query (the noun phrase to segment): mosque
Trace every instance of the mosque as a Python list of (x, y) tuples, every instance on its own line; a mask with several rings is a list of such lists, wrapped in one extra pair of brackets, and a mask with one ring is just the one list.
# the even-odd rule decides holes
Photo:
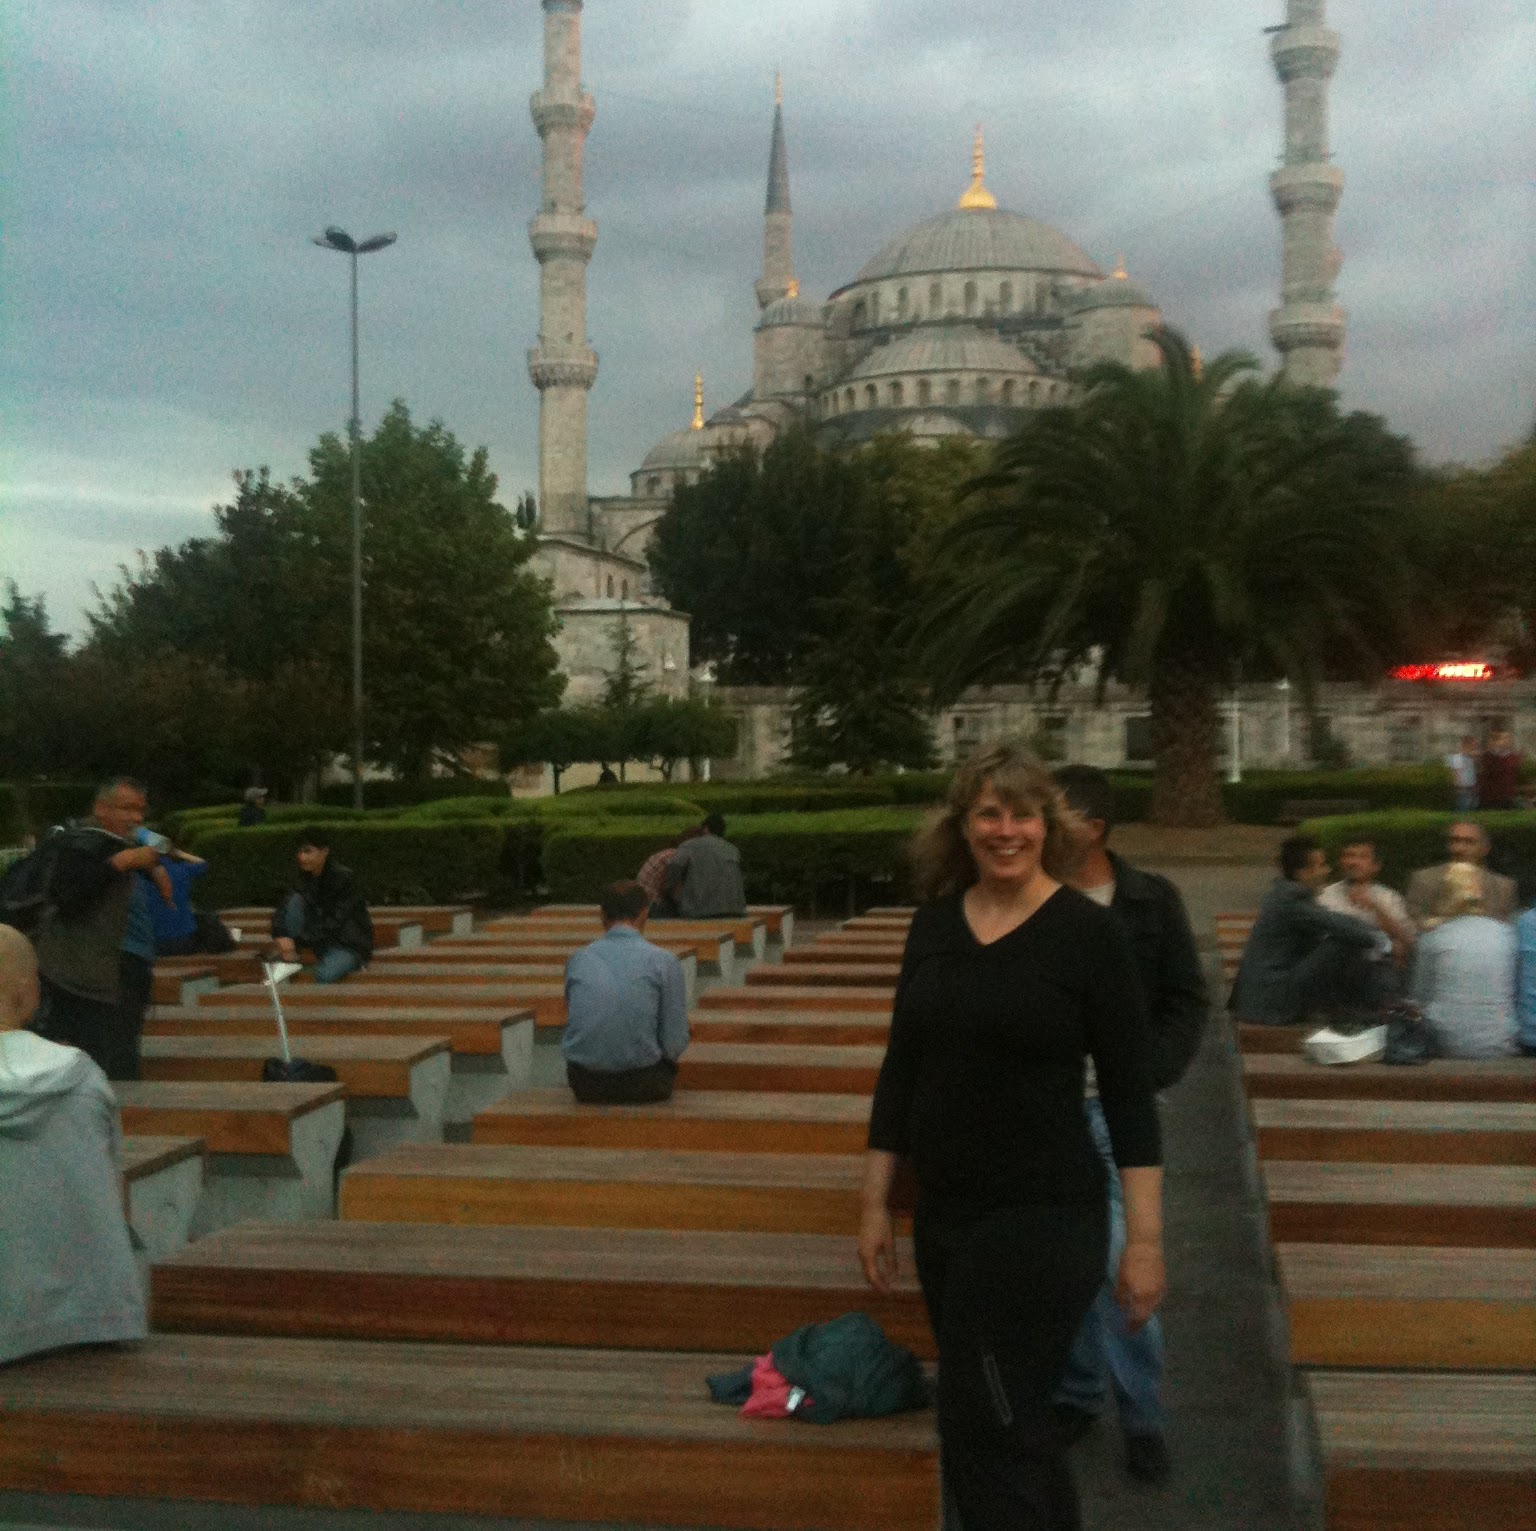
[[(1144, 369), (1159, 361), (1146, 332), (1162, 319), (1156, 300), (1118, 264), (1108, 273), (1066, 234), (1028, 215), (1001, 208), (986, 184), (983, 137), (977, 128), (970, 182), (954, 206), (897, 235), (822, 303), (803, 296), (794, 269), (789, 155), (780, 84), (772, 123), (751, 386), (733, 402), (706, 415), (700, 378), (691, 422), (661, 438), (631, 474), (629, 495), (598, 498), (587, 493), (587, 397), (599, 365), (585, 335), (585, 273), (598, 237), (582, 199), (582, 157), (596, 106), (580, 78), (582, 0), (543, 0), (545, 81), (530, 105), (543, 145), (543, 203), (529, 230), (541, 274), (541, 326), (528, 366), (540, 399), (539, 570), (553, 581), (560, 627), (556, 643), (574, 703), (595, 697), (611, 669), (615, 630), (626, 625), (652, 685), (679, 696), (689, 685), (688, 619), (650, 590), (645, 546), (677, 487), (696, 482), (720, 454), (745, 445), (761, 448), (792, 424), (809, 420), (828, 444), (854, 445), (895, 430), (928, 442), (951, 436), (1003, 440), (1035, 410), (1070, 399), (1076, 370), (1102, 360)], [(1287, 23), (1273, 29), (1272, 54), (1286, 97), (1285, 153), (1270, 188), (1282, 220), (1283, 299), (1269, 323), (1288, 378), (1329, 387), (1341, 367), (1345, 319), (1332, 294), (1338, 263), (1332, 228), (1343, 180), (1327, 151), (1327, 86), (1339, 54), (1338, 35), (1325, 27), (1325, 0), (1288, 0)], [(769, 768), (772, 749), (743, 768)]]

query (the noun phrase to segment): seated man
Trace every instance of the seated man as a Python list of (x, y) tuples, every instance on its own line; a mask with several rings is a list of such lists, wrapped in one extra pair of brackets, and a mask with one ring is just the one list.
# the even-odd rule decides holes
[(1343, 875), (1341, 880), (1329, 884), (1318, 894), (1318, 904), (1325, 909), (1355, 918), (1383, 933), (1391, 943), (1390, 956), (1399, 967), (1406, 963), (1417, 933), (1403, 897), (1393, 889), (1377, 881), (1381, 868), (1374, 843), (1368, 840), (1349, 842), (1341, 849), (1339, 867)]
[(570, 956), (565, 977), (567, 1021), (562, 1043), (568, 1082), (578, 1101), (596, 1104), (634, 1104), (668, 1100), (674, 1088), (678, 1061), (689, 1042), (684, 973), (677, 958), (642, 937), (648, 911), (645, 892), (637, 882), (625, 881), (606, 887), (599, 902), (606, 934)]
[(1412, 998), (1420, 1005), (1445, 1057), (1481, 1059), (1510, 1056), (1517, 1051), (1514, 1006), (1516, 966), (1516, 935), (1507, 921), (1492, 919), (1482, 913), (1482, 883), (1477, 866), (1461, 863), (1449, 867), (1437, 926), (1419, 940), (1415, 957)]
[(1489, 871), (1485, 866), (1491, 847), (1487, 832), (1475, 821), (1460, 820), (1450, 824), (1447, 831), (1448, 862), (1413, 872), (1405, 894), (1409, 911), (1420, 931), (1433, 929), (1441, 917), (1437, 911), (1444, 901), (1446, 876), (1451, 866), (1463, 864), (1476, 868), (1480, 878), (1484, 915), (1504, 921), (1512, 917), (1516, 904), (1516, 890), (1512, 880)]
[(1315, 897), (1330, 878), (1327, 856), (1319, 844), (1308, 836), (1292, 835), (1280, 847), (1280, 875), (1266, 893), (1244, 951), (1229, 1007), (1238, 1020), (1273, 1025), (1298, 1024), (1318, 1010), (1374, 1008), (1386, 998), (1365, 956), (1386, 946), (1383, 934), (1360, 920), (1322, 908)]
[(81, 1050), (54, 1043), (23, 1029), (38, 1005), (40, 992), (35, 954), (27, 939), (9, 926), (0, 926), (0, 1221), (0, 1363), (63, 1346), (141, 1339), (147, 1334), (145, 1302), (124, 1214), (120, 1173), (120, 1140), (116, 1103), (101, 1069)]
[(296, 857), (300, 872), (295, 891), (275, 910), (271, 928), (278, 954), (285, 961), (298, 961), (300, 950), (311, 950), (316, 956), (315, 981), (324, 984), (337, 982), (368, 963), (373, 951), (373, 930), (366, 900), (354, 873), (332, 857), (328, 833), (315, 825), (301, 832)]
[(1516, 927), (1518, 953), (1517, 1002), (1518, 1038), (1521, 1050), (1528, 1055), (1536, 1055), (1536, 905), (1521, 915)]
[(725, 839), (725, 819), (717, 812), (712, 812), (703, 822), (702, 833), (680, 845), (666, 869), (664, 886), (674, 901), (678, 916), (685, 919), (696, 919), (739, 916), (745, 914), (745, 897), (739, 850)]

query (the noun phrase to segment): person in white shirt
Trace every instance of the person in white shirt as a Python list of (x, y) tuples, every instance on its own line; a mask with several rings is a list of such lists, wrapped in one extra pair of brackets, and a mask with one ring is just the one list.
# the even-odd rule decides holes
[(1334, 912), (1349, 915), (1379, 930), (1390, 941), (1394, 957), (1400, 962), (1404, 961), (1415, 939), (1415, 927), (1402, 894), (1378, 881), (1381, 867), (1374, 842), (1360, 839), (1345, 845), (1340, 852), (1339, 867), (1344, 877), (1327, 885), (1318, 896), (1318, 904)]
[(1479, 769), (1477, 739), (1471, 735), (1463, 735), (1457, 750), (1446, 757), (1446, 763), (1451, 772), (1454, 792), (1454, 807), (1457, 812), (1469, 812), (1478, 806)]

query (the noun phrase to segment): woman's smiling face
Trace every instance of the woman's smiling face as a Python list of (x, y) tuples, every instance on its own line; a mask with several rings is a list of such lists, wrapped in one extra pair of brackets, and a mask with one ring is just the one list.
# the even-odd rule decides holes
[(1039, 870), (1046, 836), (1046, 823), (1039, 809), (1025, 813), (1006, 803), (989, 781), (967, 811), (964, 823), (964, 835), (981, 881), (998, 885), (1017, 886), (1031, 880)]

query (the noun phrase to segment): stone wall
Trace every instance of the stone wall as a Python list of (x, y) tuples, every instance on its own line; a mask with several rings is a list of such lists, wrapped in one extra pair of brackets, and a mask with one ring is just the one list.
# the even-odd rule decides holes
[(617, 600), (597, 599), (557, 605), (559, 629), (553, 641), (567, 682), (564, 705), (579, 705), (600, 700), (604, 686), (615, 667), (614, 642), (622, 620), (627, 622), (634, 639), (643, 681), (656, 693), (675, 698), (687, 696), (689, 671), (689, 618), (667, 608)]

